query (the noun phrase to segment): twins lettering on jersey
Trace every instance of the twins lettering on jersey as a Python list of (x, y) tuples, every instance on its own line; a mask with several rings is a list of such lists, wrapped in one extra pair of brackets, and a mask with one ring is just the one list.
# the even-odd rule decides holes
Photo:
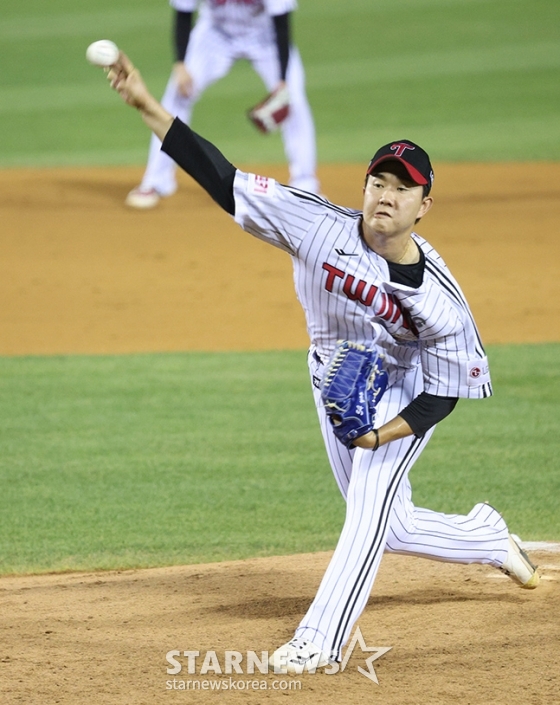
[(380, 291), (378, 287), (354, 276), (327, 262), (323, 262), (322, 267), (327, 273), (326, 279), (324, 283), (325, 289), (330, 293), (342, 291), (345, 296), (352, 301), (356, 301), (369, 308), (375, 302), (373, 311), (376, 318), (383, 320), (386, 324), (389, 331), (396, 337), (409, 339), (418, 335), (416, 327), (408, 314), (403, 308), (399, 300), (393, 295)]

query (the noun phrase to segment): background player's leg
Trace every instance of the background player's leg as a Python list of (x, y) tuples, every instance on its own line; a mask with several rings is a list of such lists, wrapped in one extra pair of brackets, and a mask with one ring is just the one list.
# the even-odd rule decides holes
[(290, 112), (282, 127), (282, 133), (285, 151), (290, 167), (290, 185), (319, 194), (320, 188), (319, 183), (316, 177), (316, 139), (315, 128), (312, 114), (305, 90), (305, 77), (303, 65), (297, 48), (291, 47), (286, 79), (290, 95)]
[(499, 513), (490, 505), (482, 503), (475, 506), (468, 515), (446, 514), (416, 507), (412, 504), (410, 483), (407, 478), (401, 484), (393, 508), (385, 551), (403, 554), (419, 556), (436, 560), (466, 564), (473, 563), (491, 564), (497, 567), (501, 566), (507, 557), (508, 549), (508, 530), (505, 522)]
[[(285, 152), (290, 172), (290, 185), (300, 189), (318, 193), (320, 188), (316, 175), (316, 138), (313, 118), (305, 90), (305, 78), (303, 65), (297, 48), (291, 47), (286, 79), (290, 97), (290, 114), (281, 126)], [(253, 66), (269, 91), (274, 89), (279, 81), (277, 50), (275, 45), (270, 45), (267, 50), (252, 59)]]
[[(207, 22), (199, 21), (192, 31), (186, 55), (185, 62), (193, 80), (193, 94), (187, 98), (180, 94), (173, 77), (169, 79), (161, 104), (171, 114), (178, 117), (185, 123), (190, 123), (193, 106), (207, 87), (227, 74), (231, 68), (233, 59), (230, 45), (223, 36), (215, 32)], [(136, 191), (143, 193), (156, 192), (156, 203), (157, 195), (166, 196), (173, 194), (176, 190), (176, 163), (161, 150), (161, 141), (152, 134), (147, 165), (140, 187)], [(132, 198), (132, 191), (127, 202)]]
[[(144, 192), (155, 190), (159, 196), (169, 196), (175, 193), (177, 187), (176, 180), (176, 164), (168, 155), (161, 151), (161, 141), (152, 133), (150, 143), (147, 165), (139, 189)], [(189, 124), (194, 103), (193, 99), (182, 96), (177, 89), (173, 75), (171, 75), (162, 99), (161, 104), (170, 114), (178, 117), (184, 122)]]

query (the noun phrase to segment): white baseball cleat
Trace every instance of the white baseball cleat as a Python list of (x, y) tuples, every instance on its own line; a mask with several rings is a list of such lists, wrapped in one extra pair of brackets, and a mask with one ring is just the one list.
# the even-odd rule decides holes
[(153, 188), (143, 188), (139, 186), (130, 191), (125, 200), (125, 204), (130, 207), (138, 209), (148, 209), (153, 208), (158, 205), (161, 197), (157, 190)]
[(522, 587), (528, 589), (532, 589), (536, 588), (540, 581), (540, 577), (537, 571), (537, 567), (532, 563), (527, 554), (521, 547), (519, 537), (515, 537), (509, 534), (509, 542), (508, 555), (500, 570), (517, 582)]
[(330, 662), (326, 654), (314, 644), (307, 640), (295, 636), (293, 639), (279, 648), (270, 656), (268, 661), (269, 665), (273, 667), (275, 673), (290, 674), (301, 674), (305, 671), (312, 673), (318, 668), (328, 666)]

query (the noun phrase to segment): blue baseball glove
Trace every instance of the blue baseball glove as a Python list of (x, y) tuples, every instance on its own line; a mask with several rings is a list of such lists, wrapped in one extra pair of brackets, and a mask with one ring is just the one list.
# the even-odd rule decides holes
[(382, 357), (379, 353), (360, 344), (347, 341), (339, 341), (326, 367), (321, 384), (321, 394), (327, 415), (337, 438), (348, 448), (352, 448), (355, 439), (373, 430), (377, 405), (387, 387), (388, 377), (387, 373), (383, 368)]

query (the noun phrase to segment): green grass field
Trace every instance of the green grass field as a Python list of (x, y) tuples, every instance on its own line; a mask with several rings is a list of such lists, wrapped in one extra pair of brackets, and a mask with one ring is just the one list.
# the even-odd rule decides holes
[[(306, 66), (309, 97), (316, 117), (320, 161), (366, 161), (377, 144), (404, 136), (424, 144), (435, 160), (554, 160), (560, 158), (560, 3), (543, 0), (391, 0), (302, 0), (294, 22), (294, 34)], [(171, 62), (170, 9), (164, 0), (97, 0), (94, 6), (69, 0), (28, 0), (3, 0), (0, 34), (0, 166), (86, 164), (142, 164), (146, 156), (147, 134), (134, 112), (125, 108), (106, 85), (100, 70), (85, 63), (85, 46), (102, 36), (112, 38), (128, 52), (141, 69), (156, 96), (162, 94)], [(216, 142), (234, 163), (283, 161), (280, 138), (259, 136), (246, 119), (245, 110), (264, 94), (262, 85), (247, 63), (238, 63), (231, 74), (209, 90), (195, 110), (194, 127)]]
[[(322, 448), (306, 376), (304, 352), (255, 354), (181, 354), (103, 357), (0, 358), (0, 573), (145, 566), (333, 548), (345, 513)], [(560, 3), (540, 0), (301, 0), (294, 24), (295, 38), (304, 58), (321, 162), (365, 162), (379, 143), (402, 136), (421, 142), (436, 160), (558, 160), (560, 156)], [(0, 167), (25, 166), (143, 164), (148, 140), (142, 121), (108, 89), (101, 71), (85, 63), (85, 49), (90, 42), (103, 37), (114, 39), (135, 60), (156, 95), (162, 93), (170, 66), (170, 10), (165, 0), (97, 0), (94, 6), (69, 0), (3, 0), (0, 29)], [(485, 402), (464, 402), (440, 428), (412, 474), (416, 502), (439, 510), (465, 512), (477, 501), (489, 500), (502, 509), (513, 530), (530, 539), (560, 539), (558, 456), (560, 346), (492, 347), (491, 357), (497, 396)], [(248, 65), (240, 62), (227, 78), (209, 90), (195, 110), (194, 127), (217, 144), (234, 163), (283, 162), (280, 138), (259, 136), (246, 120), (245, 109), (263, 95), (263, 88)]]
[[(292, 352), (0, 358), (1, 455), (0, 460), (0, 573), (164, 565), (331, 549), (335, 544), (344, 518), (344, 503), (335, 485), (324, 452), (307, 379), (305, 353)], [(497, 396), (485, 401), (465, 401), (443, 422), (411, 474), (415, 504), (443, 511), (465, 513), (478, 501), (489, 501), (502, 511), (512, 530), (529, 539), (560, 539), (558, 456), (560, 452), (557, 424), (560, 413), (560, 344), (535, 346), (495, 346), (489, 351)]]

